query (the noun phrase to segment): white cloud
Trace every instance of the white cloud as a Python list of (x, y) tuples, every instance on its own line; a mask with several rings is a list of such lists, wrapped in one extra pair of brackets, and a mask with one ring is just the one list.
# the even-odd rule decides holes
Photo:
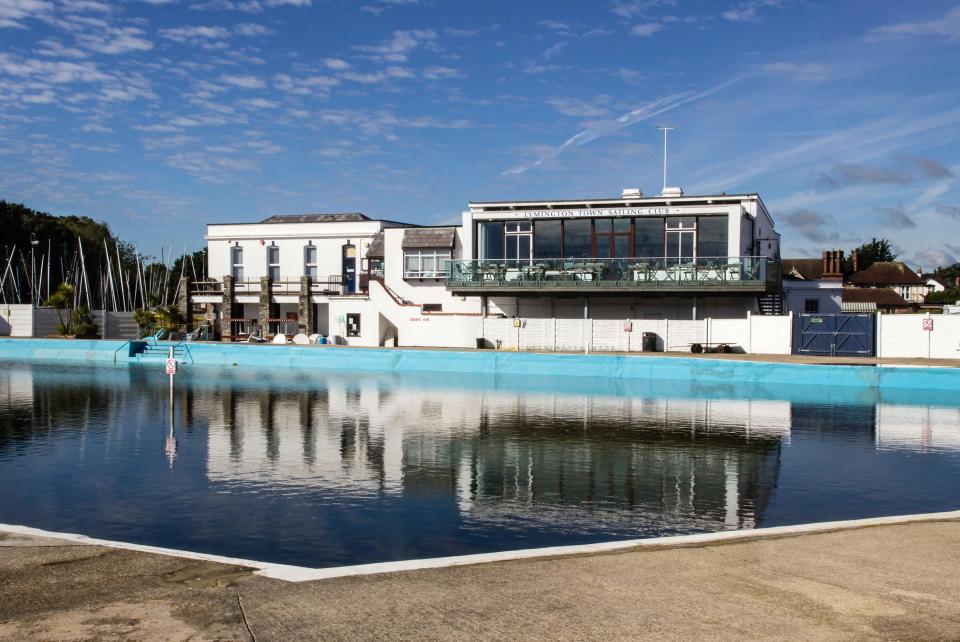
[(906, 22), (881, 26), (871, 31), (870, 35), (874, 37), (903, 37), (927, 35), (944, 37), (950, 40), (960, 40), (960, 7), (955, 7), (940, 18), (927, 21)]
[(327, 92), (333, 87), (339, 84), (340, 80), (336, 78), (328, 76), (316, 75), (298, 78), (295, 78), (287, 74), (278, 74), (273, 77), (273, 86), (278, 90), (297, 95), (307, 95), (319, 92)]
[(326, 58), (323, 62), (324, 66), (329, 69), (338, 71), (347, 69), (351, 67), (349, 63), (341, 59), (335, 58)]
[(436, 80), (450, 78), (459, 78), (463, 76), (458, 70), (450, 67), (442, 66), (432, 66), (425, 68), (422, 72), (422, 76), (429, 80)]
[(765, 8), (774, 8), (783, 6), (787, 0), (747, 0), (728, 10), (721, 13), (721, 17), (726, 20), (732, 22), (755, 22), (759, 21), (759, 10)]
[(182, 43), (193, 41), (223, 39), (230, 37), (230, 31), (223, 27), (217, 26), (206, 26), (198, 25), (196, 26), (185, 26), (163, 29), (159, 30), (160, 36), (167, 39), (177, 42)]
[(438, 37), (434, 30), (399, 30), (393, 32), (392, 37), (379, 45), (360, 45), (354, 46), (355, 50), (371, 54), (371, 58), (391, 62), (405, 62), (411, 52), (419, 47), (431, 47)]
[(239, 75), (225, 74), (220, 77), (220, 80), (226, 84), (243, 89), (260, 89), (265, 87), (265, 83), (264, 80), (258, 77), (250, 75)]
[(53, 3), (47, 0), (0, 0), (0, 28), (26, 28), (23, 22), (27, 20), (48, 16), (53, 10)]
[(738, 77), (702, 91), (690, 91), (672, 94), (645, 104), (616, 118), (592, 124), (582, 131), (570, 137), (559, 146), (548, 148), (533, 162), (505, 170), (501, 175), (518, 175), (541, 166), (548, 161), (556, 159), (568, 150), (580, 147), (599, 138), (609, 135), (624, 128), (673, 110), (684, 105), (695, 102), (718, 92), (739, 81)]
[(136, 27), (108, 27), (96, 32), (90, 32), (80, 33), (76, 35), (78, 45), (86, 49), (99, 53), (113, 55), (127, 53), (149, 51), (154, 48), (154, 43), (144, 37), (145, 31)]
[(600, 95), (595, 97), (592, 101), (588, 101), (573, 97), (552, 97), (547, 99), (547, 103), (559, 113), (563, 115), (585, 118), (595, 118), (605, 116), (609, 114), (609, 109), (605, 106), (611, 102), (612, 98), (606, 95)]
[(676, 5), (676, 0), (615, 0), (611, 5), (611, 10), (614, 14), (626, 19), (630, 19), (649, 15), (652, 10), (664, 7), (671, 7)]
[(274, 33), (272, 29), (263, 25), (254, 23), (242, 23), (233, 26), (233, 32), (238, 35), (243, 36), (265, 36)]
[(787, 62), (784, 61), (780, 62), (773, 62), (760, 65), (759, 69), (764, 72), (775, 75), (784, 76), (803, 81), (817, 81), (826, 79), (830, 74), (830, 68), (824, 64), (814, 63), (807, 63)]
[(635, 25), (631, 27), (630, 34), (634, 36), (644, 37), (652, 35), (657, 32), (665, 29), (663, 24), (655, 22), (648, 22)]
[(254, 109), (270, 109), (275, 108), (279, 105), (276, 102), (262, 98), (255, 98), (251, 99), (243, 99), (239, 101), (239, 104)]

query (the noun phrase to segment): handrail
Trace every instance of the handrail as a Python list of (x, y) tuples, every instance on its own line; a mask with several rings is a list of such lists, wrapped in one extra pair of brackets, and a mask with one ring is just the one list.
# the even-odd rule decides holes
[(416, 307), (419, 305), (410, 302), (400, 296), (388, 286), (386, 284), (382, 279), (373, 279), (370, 281), (379, 283), (384, 290), (396, 304), (405, 307)]
[(131, 344), (131, 340), (127, 340), (116, 349), (113, 354), (113, 363), (116, 364), (117, 362), (117, 353), (126, 346), (129, 350), (129, 345)]

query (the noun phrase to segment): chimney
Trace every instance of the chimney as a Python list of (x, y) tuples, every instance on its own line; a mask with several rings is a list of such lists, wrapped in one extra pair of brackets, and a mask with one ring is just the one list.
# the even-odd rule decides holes
[(843, 280), (842, 266), (843, 254), (842, 250), (830, 250), (824, 252), (823, 257), (824, 269), (822, 277), (825, 280)]
[(858, 256), (859, 252), (855, 251), (854, 252), (852, 256), (852, 262), (853, 272), (855, 273), (859, 271), (858, 268)]
[(830, 270), (829, 267), (829, 258), (830, 252), (825, 250), (822, 254), (822, 275), (828, 274)]

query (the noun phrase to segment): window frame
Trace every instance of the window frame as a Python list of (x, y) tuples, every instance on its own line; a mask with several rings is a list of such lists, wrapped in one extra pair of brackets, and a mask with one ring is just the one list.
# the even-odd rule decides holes
[[(304, 246), (303, 257), (303, 275), (315, 281), (318, 277), (318, 247), (311, 242)], [(313, 252), (313, 262), (309, 262), (309, 256), (311, 249)]]
[[(270, 280), (277, 281), (281, 280), (280, 275), (280, 249), (275, 243), (267, 246), (266, 256), (267, 268), (267, 276), (272, 279)], [(276, 263), (271, 261), (271, 254), (275, 254)], [(274, 277), (274, 269), (277, 275)]]
[[(820, 314), (820, 298), (804, 298), (804, 314)], [(811, 307), (816, 308), (811, 310)]]
[(238, 244), (236, 244), (230, 248), (231, 266), (231, 277), (236, 281), (243, 281), (244, 273), (243, 252), (244, 248)]
[[(404, 248), (403, 253), (403, 279), (442, 279), (447, 275), (448, 264), (452, 259), (452, 251), (448, 248)], [(433, 258), (434, 266), (432, 270), (424, 270), (424, 258)], [(409, 258), (417, 257), (417, 269), (409, 270)]]

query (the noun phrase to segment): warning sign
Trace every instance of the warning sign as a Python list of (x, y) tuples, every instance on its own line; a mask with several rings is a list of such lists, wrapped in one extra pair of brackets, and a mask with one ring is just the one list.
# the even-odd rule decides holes
[(175, 358), (167, 358), (166, 361), (166, 374), (171, 376), (176, 374), (177, 370), (177, 362)]
[(922, 327), (924, 331), (933, 331), (933, 318), (925, 318), (922, 322)]

